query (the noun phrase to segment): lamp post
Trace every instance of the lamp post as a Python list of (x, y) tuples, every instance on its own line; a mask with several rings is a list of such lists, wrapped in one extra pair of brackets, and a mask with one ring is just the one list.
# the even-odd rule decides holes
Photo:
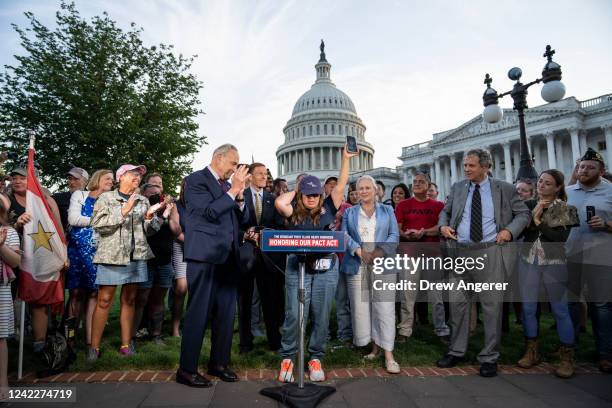
[(537, 173), (534, 167), (527, 142), (524, 115), (524, 110), (528, 108), (526, 98), (528, 93), (527, 90), (530, 86), (542, 82), (545, 84), (542, 88), (541, 93), (542, 98), (548, 102), (555, 102), (563, 98), (565, 94), (565, 87), (561, 82), (561, 66), (552, 60), (552, 57), (556, 52), (547, 44), (546, 51), (543, 56), (547, 58), (547, 62), (544, 67), (542, 73), (542, 77), (526, 84), (521, 83), (522, 70), (517, 67), (510, 69), (508, 73), (509, 78), (516, 81), (512, 90), (501, 94), (491, 87), (492, 80), (491, 76), (487, 73), (483, 82), (488, 86), (483, 95), (483, 101), (485, 108), (483, 112), (483, 119), (489, 123), (495, 123), (502, 119), (503, 115), (503, 111), (498, 104), (499, 98), (510, 95), (514, 102), (513, 109), (518, 112), (520, 136), (520, 167), (517, 176), (517, 180), (522, 179), (526, 179), (537, 180)]

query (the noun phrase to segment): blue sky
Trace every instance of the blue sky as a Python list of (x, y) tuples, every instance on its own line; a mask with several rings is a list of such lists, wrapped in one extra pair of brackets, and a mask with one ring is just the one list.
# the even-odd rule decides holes
[[(376, 149), (374, 166), (396, 167), (402, 147), (429, 140), (433, 133), (454, 128), (482, 112), (483, 75), (488, 71), (494, 78), (493, 86), (500, 92), (510, 89), (513, 84), (505, 75), (512, 66), (522, 67), (524, 80), (536, 79), (546, 60), (541, 56), (547, 43), (557, 50), (555, 60), (561, 64), (568, 95), (582, 100), (612, 92), (610, 42), (612, 35), (612, 0), (507, 1), (358, 1), (150, 0), (76, 0), (77, 6), (83, 16), (88, 17), (105, 11), (125, 29), (132, 21), (144, 28), (143, 38), (147, 44), (166, 43), (186, 55), (198, 54), (193, 70), (205, 86), (200, 95), (205, 114), (199, 118), (200, 132), (208, 137), (208, 142), (194, 158), (194, 168), (201, 168), (207, 163), (215, 146), (229, 141), (238, 147), (243, 161), (257, 160), (267, 163), (276, 176), (275, 150), (283, 141), (282, 128), (290, 117), (294, 102), (314, 83), (320, 38), (325, 39), (327, 59), (332, 65), (332, 81), (350, 96), (367, 128), (365, 137)], [(23, 11), (31, 11), (45, 24), (52, 25), (59, 0), (0, 0), (0, 65), (14, 63), (13, 54), (21, 52), (16, 34), (9, 24), (26, 25)], [(533, 86), (528, 99), (530, 106), (542, 105), (539, 86)], [(502, 107), (511, 108), (511, 100), (501, 100)]]

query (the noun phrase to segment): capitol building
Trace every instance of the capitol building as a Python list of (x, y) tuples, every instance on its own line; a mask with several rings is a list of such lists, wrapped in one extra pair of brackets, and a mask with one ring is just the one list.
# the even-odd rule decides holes
[[(517, 112), (511, 109), (504, 109), (503, 121), (493, 124), (486, 123), (480, 114), (453, 129), (433, 134), (431, 141), (403, 147), (398, 158), (402, 162), (395, 169), (383, 167), (373, 168), (374, 147), (365, 139), (366, 126), (358, 115), (353, 101), (331, 81), (331, 64), (327, 61), (322, 40), (320, 58), (315, 66), (316, 81), (295, 103), (291, 117), (283, 129), (284, 143), (276, 149), (278, 177), (286, 179), (291, 189), (300, 173), (315, 175), (322, 180), (329, 176), (338, 176), (342, 151), (348, 134), (356, 138), (361, 153), (350, 162), (350, 180), (354, 181), (361, 175), (370, 175), (386, 184), (386, 198), (390, 197), (391, 187), (401, 182), (410, 185), (417, 170), (426, 171), (438, 186), (440, 201), (448, 194), (453, 183), (463, 179), (463, 156), (470, 148), (487, 148), (493, 156), (492, 174), (496, 178), (513, 182), (520, 166), (519, 132)], [(537, 173), (552, 168), (561, 170), (568, 181), (575, 162), (590, 146), (605, 157), (608, 170), (612, 164), (612, 94), (581, 101), (574, 96), (525, 110), (526, 131), (530, 150)]]
[[(503, 120), (494, 124), (487, 124), (480, 114), (457, 128), (433, 134), (433, 139), (424, 143), (403, 147), (399, 159), (403, 162), (398, 168), (402, 181), (409, 185), (416, 170), (426, 170), (439, 187), (439, 199), (443, 201), (453, 183), (463, 179), (463, 154), (471, 148), (486, 148), (491, 152), (493, 159), (492, 173), (495, 178), (510, 182), (514, 181), (520, 165), (519, 130), (517, 112), (511, 109), (504, 109)], [(582, 156), (589, 146), (604, 155), (608, 171), (612, 163), (612, 93), (597, 97), (582, 101), (569, 97), (559, 101), (535, 107), (525, 111), (526, 131), (528, 138), (529, 149), (534, 161), (534, 167), (538, 173), (546, 169), (556, 168), (564, 173), (567, 182), (571, 174), (576, 160)]]
[[(294, 106), (292, 115), (283, 130), (284, 142), (276, 151), (279, 177), (286, 179), (291, 187), (300, 173), (306, 173), (316, 176), (322, 180), (329, 176), (337, 176), (339, 172), (343, 148), (345, 144), (347, 134), (356, 138), (360, 153), (357, 157), (352, 158), (350, 164), (350, 172), (354, 175), (382, 173), (385, 169), (373, 169), (374, 147), (365, 140), (366, 126), (358, 115), (354, 104), (348, 95), (336, 87), (331, 78), (331, 64), (327, 61), (322, 41), (320, 59), (315, 66), (316, 80), (309, 90), (298, 99)], [(389, 169), (395, 181), (398, 177), (394, 170)]]

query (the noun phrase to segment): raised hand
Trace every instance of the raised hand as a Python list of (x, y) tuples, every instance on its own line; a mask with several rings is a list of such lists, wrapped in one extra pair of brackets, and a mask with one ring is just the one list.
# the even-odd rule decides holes
[(345, 158), (349, 159), (353, 157), (358, 156), (359, 152), (359, 151), (353, 153), (349, 152), (348, 153), (346, 142), (343, 151), (343, 158)]

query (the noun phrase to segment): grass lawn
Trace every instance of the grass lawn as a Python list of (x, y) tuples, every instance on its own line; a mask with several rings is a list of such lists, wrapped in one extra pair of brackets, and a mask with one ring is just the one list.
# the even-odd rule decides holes
[[(98, 361), (92, 364), (85, 360), (85, 346), (81, 341), (77, 348), (78, 360), (70, 366), (70, 371), (87, 371), (137, 369), (159, 369), (174, 370), (179, 366), (180, 338), (165, 337), (166, 346), (159, 346), (147, 341), (136, 341), (137, 356), (122, 358), (117, 351), (120, 344), (120, 333), (118, 316), (119, 304), (117, 296), (114, 303), (101, 345), (102, 355)], [(396, 345), (395, 358), (401, 366), (430, 366), (448, 350), (434, 334), (432, 325), (417, 325), (412, 336), (406, 343)], [(242, 356), (238, 352), (238, 336), (235, 332), (232, 348), (232, 366), (240, 368), (277, 368), (281, 359), (276, 353), (268, 350), (265, 338), (255, 338), (255, 351)], [(333, 340), (328, 346), (328, 350), (324, 362), (325, 367), (382, 367), (382, 361), (365, 361), (361, 358), (370, 350), (365, 348), (354, 350), (338, 347), (339, 343)], [(515, 364), (522, 355), (523, 347), (522, 327), (513, 323), (515, 316), (511, 315), (511, 332), (503, 335), (502, 339), (500, 364)], [(555, 362), (547, 356), (557, 349), (559, 343), (556, 331), (550, 328), (554, 322), (551, 313), (543, 313), (541, 320), (541, 351), (546, 361)], [(590, 362), (595, 360), (595, 348), (592, 333), (589, 327), (588, 333), (581, 334), (579, 347), (577, 349), (577, 362)], [(471, 339), (467, 359), (468, 364), (473, 364), (483, 343), (483, 330), (480, 324)], [(35, 370), (40, 366), (32, 355), (31, 342), (26, 338), (24, 372)], [(17, 371), (17, 345), (9, 342), (9, 372)], [(201, 354), (200, 366), (205, 367), (208, 359), (210, 343), (210, 329), (207, 334)], [(331, 314), (330, 333), (335, 335), (336, 329), (335, 312)], [(169, 333), (169, 320), (164, 323), (164, 333)], [(84, 336), (79, 332), (80, 339)], [(166, 318), (171, 318), (167, 313)]]

